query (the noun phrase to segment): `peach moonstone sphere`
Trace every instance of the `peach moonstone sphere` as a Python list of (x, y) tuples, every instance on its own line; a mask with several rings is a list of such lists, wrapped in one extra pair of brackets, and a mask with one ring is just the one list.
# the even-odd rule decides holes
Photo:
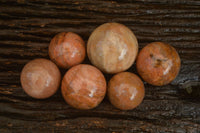
[(26, 93), (30, 96), (34, 98), (41, 99), (47, 98), (53, 95), (58, 89), (60, 84), (61, 76), (59, 69), (57, 67), (52, 61), (45, 59), (39, 58), (41, 59), (36, 59), (31, 61), (25, 65), (21, 73), (21, 77), (20, 78), (22, 87)]
[(138, 56), (136, 64), (137, 70), (139, 74), (143, 79), (145, 81), (152, 85), (159, 86), (165, 85), (169, 83), (173, 80), (174, 80), (177, 75), (178, 75), (180, 68), (181, 62), (180, 58), (178, 54), (174, 48), (168, 44), (167, 44), (160, 42), (154, 42), (145, 46), (140, 52)]
[(103, 74), (102, 75), (101, 71), (94, 67), (90, 65), (83, 64), (79, 64), (79, 65), (72, 67), (65, 75), (62, 81), (62, 87), (61, 85), (62, 93), (62, 94), (66, 102), (73, 107), (77, 109), (91, 109), (96, 107), (103, 99), (105, 95), (106, 91), (106, 81)]
[(53, 60), (59, 67), (64, 68), (69, 68), (75, 65), (79, 64), (84, 60), (85, 56), (85, 44), (81, 37), (78, 35), (74, 33), (70, 32), (64, 32), (57, 34), (51, 41), (49, 47), (49, 55), (52, 61)]
[(128, 69), (134, 62), (138, 52), (138, 43), (136, 38), (132, 31), (130, 29), (123, 25), (118, 23), (106, 23), (96, 28), (90, 36), (87, 45), (87, 53), (89, 58), (93, 65), (94, 65), (104, 72), (107, 73), (116, 73), (121, 72)]
[(142, 101), (144, 97), (145, 93), (145, 89), (143, 83), (140, 78), (136, 75), (132, 73), (128, 72), (122, 72), (113, 76), (109, 82), (108, 87), (108, 96), (111, 103), (113, 105), (117, 108), (123, 110), (129, 110), (133, 109), (139, 105)]

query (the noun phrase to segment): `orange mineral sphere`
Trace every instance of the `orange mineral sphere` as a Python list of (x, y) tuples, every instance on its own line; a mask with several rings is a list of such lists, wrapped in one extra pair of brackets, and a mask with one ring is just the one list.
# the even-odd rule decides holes
[(106, 91), (106, 81), (103, 74), (96, 68), (90, 65), (82, 64), (75, 66), (68, 70), (63, 79), (61, 88), (62, 90), (62, 94), (66, 102), (73, 107), (79, 109), (91, 109), (96, 107), (103, 99), (105, 95)]
[(105, 23), (95, 29), (89, 38), (87, 45), (87, 53), (89, 58), (93, 65), (94, 65), (104, 72), (107, 73), (116, 73), (121, 72), (128, 69), (134, 62), (138, 52), (138, 43), (136, 38), (132, 31), (130, 29), (123, 25), (118, 23)]
[(175, 79), (179, 72), (181, 63), (180, 58), (178, 54), (174, 48), (168, 44), (167, 44), (160, 42), (154, 42), (145, 46), (140, 52), (138, 56), (136, 64), (137, 70), (139, 74), (143, 79), (145, 81), (152, 85), (159, 86), (165, 85), (169, 83)]
[(74, 33), (70, 32), (64, 32), (57, 34), (51, 41), (49, 47), (49, 55), (52, 61), (54, 61), (59, 67), (64, 68), (69, 68), (75, 65), (79, 64), (84, 60), (85, 56), (85, 44), (81, 37), (78, 35)]
[(113, 105), (117, 108), (123, 110), (129, 110), (133, 109), (139, 105), (142, 101), (144, 97), (145, 93), (145, 89), (143, 83), (140, 78), (136, 75), (132, 73), (128, 72), (122, 72), (113, 76), (109, 82), (108, 87), (108, 96), (111, 103)]
[(26, 93), (30, 96), (34, 98), (41, 99), (47, 98), (53, 95), (58, 89), (60, 84), (61, 76), (59, 69), (57, 67), (52, 61), (45, 59), (39, 58), (41, 59), (36, 59), (31, 61), (25, 65), (21, 73), (21, 77), (20, 78), (22, 87)]

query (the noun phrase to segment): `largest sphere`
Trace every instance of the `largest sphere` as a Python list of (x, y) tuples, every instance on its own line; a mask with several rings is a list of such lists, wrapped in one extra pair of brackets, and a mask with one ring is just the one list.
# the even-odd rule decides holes
[(105, 23), (95, 29), (89, 38), (87, 45), (87, 53), (90, 60), (92, 64), (99, 68), (101, 70), (106, 73), (116, 73), (124, 71), (128, 69), (134, 62), (138, 52), (138, 43), (136, 38), (132, 31), (130, 29), (123, 25), (118, 23)]

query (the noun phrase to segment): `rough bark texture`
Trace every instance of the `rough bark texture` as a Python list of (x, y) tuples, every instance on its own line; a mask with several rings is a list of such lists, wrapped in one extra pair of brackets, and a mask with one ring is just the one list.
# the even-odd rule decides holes
[[(149, 0), (104, 1), (84, 0), (76, 1), (70, 0), (66, 1), (46, 0), (29, 0), (31, 1), (21, 0), (14, 1), (8, 0), (1, 0), (0, 3), (0, 132), (61, 132), (102, 132), (161, 132), (196, 133), (200, 132), (200, 107), (199, 96), (190, 96), (185, 92), (185, 88), (200, 89), (200, 0)], [(181, 58), (182, 62), (181, 70), (179, 75), (171, 84), (161, 87), (154, 87), (145, 83), (146, 93), (144, 101), (140, 106), (131, 111), (121, 111), (114, 108), (109, 102), (107, 98), (96, 108), (92, 110), (86, 111), (77, 110), (70, 107), (64, 101), (61, 95), (60, 91), (51, 98), (44, 100), (36, 100), (31, 98), (24, 93), (21, 87), (19, 79), (20, 72), (25, 64), (32, 59), (37, 58), (49, 58), (47, 50), (50, 41), (53, 36), (59, 32), (68, 31), (75, 32), (81, 35), (86, 42), (92, 31), (99, 25), (106, 22), (118, 22), (126, 25), (134, 32), (138, 39), (140, 49), (148, 43), (155, 41), (162, 41), (170, 44), (176, 48)], [(136, 74), (135, 64), (128, 70)], [(107, 81), (113, 75), (106, 75)], [(84, 63), (89, 63), (87, 58)], [(62, 70), (63, 75), (66, 70)]]

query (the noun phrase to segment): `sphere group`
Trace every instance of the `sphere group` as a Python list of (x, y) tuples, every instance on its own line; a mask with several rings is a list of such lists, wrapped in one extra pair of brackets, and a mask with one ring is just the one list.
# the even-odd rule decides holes
[[(20, 79), (22, 87), (26, 94), (37, 99), (44, 99), (49, 97), (56, 93), (61, 84), (61, 92), (64, 99), (69, 105), (75, 108), (84, 110), (88, 109), (92, 109), (98, 106), (102, 102), (107, 92), (108, 99), (112, 105), (121, 110), (131, 110), (139, 106), (143, 101), (145, 94), (145, 87), (140, 77), (150, 85), (161, 86), (168, 84), (174, 80), (178, 74), (181, 66), (181, 61), (179, 56), (175, 49), (171, 45), (161, 42), (153, 42), (147, 45), (138, 53), (138, 42), (136, 37), (132, 31), (129, 28), (122, 24), (116, 23), (105, 23), (96, 28), (89, 37), (86, 47), (84, 41), (78, 34), (71, 32), (62, 32), (54, 36), (49, 45), (49, 56), (52, 61), (41, 58), (33, 60), (27, 63), (22, 70)], [(130, 72), (124, 72), (134, 64), (136, 59), (136, 66), (139, 77), (137, 75)], [(90, 61), (94, 66), (87, 64), (80, 64), (85, 60), (86, 52)], [(110, 74), (114, 74), (107, 84), (103, 73)], [(58, 68), (68, 69), (63, 77), (61, 83), (61, 74)]]

